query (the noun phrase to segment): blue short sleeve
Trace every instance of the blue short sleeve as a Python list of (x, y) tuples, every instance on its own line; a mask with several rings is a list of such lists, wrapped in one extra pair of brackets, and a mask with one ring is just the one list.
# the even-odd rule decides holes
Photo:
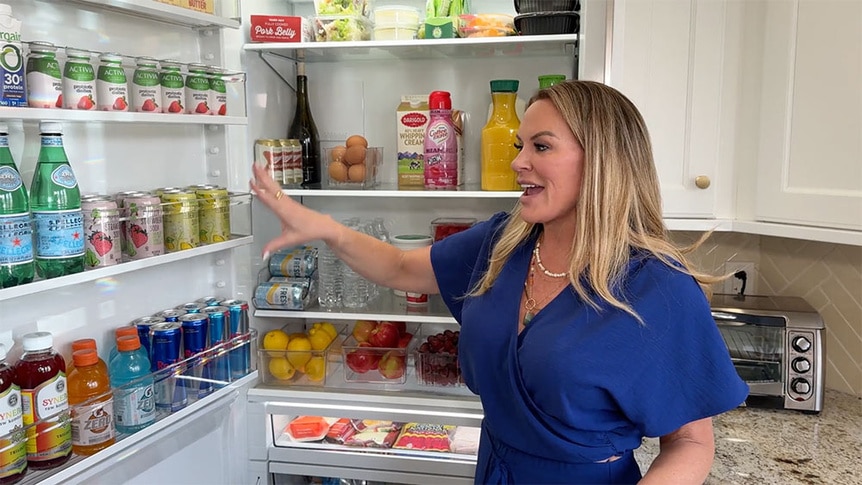
[[(621, 409), (644, 436), (657, 437), (674, 431), (689, 422), (719, 414), (739, 406), (747, 397), (748, 387), (736, 373), (725, 344), (711, 315), (709, 303), (699, 286), (693, 278), (654, 260), (648, 264), (653, 278), (634, 278), (632, 294), (644, 295), (633, 306), (646, 323), (641, 332), (638, 353), (639, 364), (625, 382), (628, 387), (619, 389), (618, 398)], [(659, 281), (664, 283), (650, 289), (646, 287)]]
[(486, 269), (491, 246), (495, 235), (502, 227), (508, 219), (508, 213), (501, 212), (496, 214), (489, 219), (479, 223), (464, 231), (451, 235), (440, 241), (434, 243), (431, 248), (431, 261), (440, 293), (447, 307), (460, 325), (464, 297)]

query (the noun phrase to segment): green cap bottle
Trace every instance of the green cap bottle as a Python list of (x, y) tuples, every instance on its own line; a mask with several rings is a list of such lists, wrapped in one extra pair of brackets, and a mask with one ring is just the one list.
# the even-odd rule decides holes
[(0, 123), (0, 289), (31, 282), (34, 278), (34, 269), (32, 235), (32, 225), (30, 217), (28, 195), (13, 159), (8, 142), (8, 127), (6, 123)]

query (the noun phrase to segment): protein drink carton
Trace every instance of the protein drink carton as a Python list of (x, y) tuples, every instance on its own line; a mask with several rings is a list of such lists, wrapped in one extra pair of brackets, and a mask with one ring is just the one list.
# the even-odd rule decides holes
[(425, 133), (429, 120), (429, 114), (428, 95), (406, 95), (401, 97), (401, 102), (396, 110), (397, 120), (397, 158), (398, 188), (424, 189), (424, 141)]
[(25, 56), (23, 55), (20, 30), (22, 22), (12, 17), (12, 11), (10, 6), (6, 4), (0, 4), (0, 106), (15, 107), (23, 107), (28, 105), (25, 83)]

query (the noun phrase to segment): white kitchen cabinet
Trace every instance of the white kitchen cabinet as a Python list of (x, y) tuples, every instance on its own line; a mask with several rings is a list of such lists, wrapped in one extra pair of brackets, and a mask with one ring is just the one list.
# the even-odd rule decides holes
[(765, 1), (756, 15), (763, 20), (762, 51), (751, 54), (761, 56), (762, 67), (759, 93), (760, 107), (754, 217), (759, 221), (860, 231), (862, 224), (862, 88), (862, 3), (837, 0)]
[[(12, 152), (27, 187), (31, 182), (39, 149), (39, 120), (58, 120), (63, 124), (65, 148), (82, 193), (114, 193), (125, 190), (150, 190), (158, 187), (213, 183), (242, 194), (231, 198), (232, 237), (228, 241), (0, 290), (0, 340), (9, 351), (8, 362), (14, 363), (21, 354), (20, 337), (32, 331), (50, 331), (54, 336), (54, 348), (71, 364), (70, 342), (82, 338), (95, 338), (101, 357), (106, 361), (114, 339), (114, 330), (130, 321), (210, 294), (250, 299), (245, 289), (253, 282), (249, 268), (251, 237), (249, 174), (244, 151), (234, 147), (245, 146), (246, 115), (244, 74), (237, 70), (228, 85), (228, 116), (203, 116), (121, 112), (88, 112), (56, 109), (0, 108), (0, 118), (9, 125)], [(229, 448), (235, 443), (245, 443), (245, 391), (256, 382), (255, 372), (174, 413), (162, 416), (157, 423), (90, 457), (73, 456), (66, 465), (46, 471), (29, 471), (22, 483), (141, 483), (193, 481), (240, 483), (246, 476), (245, 447)], [(97, 53), (110, 51), (124, 55), (129, 81), (137, 55), (217, 65), (234, 70), (239, 69), (239, 55), (227, 52), (224, 40), (239, 29), (233, 1), (219, 1), (216, 15), (195, 12), (151, 0), (79, 0), (74, 1), (7, 0), (15, 17), (23, 21), (23, 41), (47, 41), (59, 46), (58, 61), (65, 62), (64, 45), (94, 51), (93, 64), (98, 64)], [(211, 456), (221, 456), (217, 464), (202, 472), (187, 464)]]
[(733, 51), (728, 48), (728, 2), (711, 0), (619, 0), (614, 2), (612, 36), (608, 82), (629, 97), (642, 113), (651, 136), (656, 166), (660, 180), (666, 218), (704, 218), (728, 217), (732, 192), (731, 148), (727, 141), (733, 131), (735, 84)]

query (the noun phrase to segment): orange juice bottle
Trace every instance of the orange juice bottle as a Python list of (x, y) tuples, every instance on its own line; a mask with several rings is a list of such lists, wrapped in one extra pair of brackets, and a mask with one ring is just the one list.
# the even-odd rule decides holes
[(511, 167), (511, 163), (518, 154), (518, 150), (514, 146), (517, 140), (516, 136), (520, 125), (520, 121), (516, 113), (516, 103), (519, 80), (494, 80), (490, 82), (493, 102), (493, 110), (492, 115), (482, 131), (481, 138), (481, 189), (492, 191), (506, 191), (520, 189), (516, 185), (516, 175)]
[(73, 360), (75, 367), (70, 373), (68, 379), (68, 389), (69, 403), (72, 409), (72, 451), (79, 455), (91, 455), (115, 443), (115, 429), (113, 419), (113, 400), (109, 377), (103, 364), (94, 349), (85, 349), (73, 352)]

